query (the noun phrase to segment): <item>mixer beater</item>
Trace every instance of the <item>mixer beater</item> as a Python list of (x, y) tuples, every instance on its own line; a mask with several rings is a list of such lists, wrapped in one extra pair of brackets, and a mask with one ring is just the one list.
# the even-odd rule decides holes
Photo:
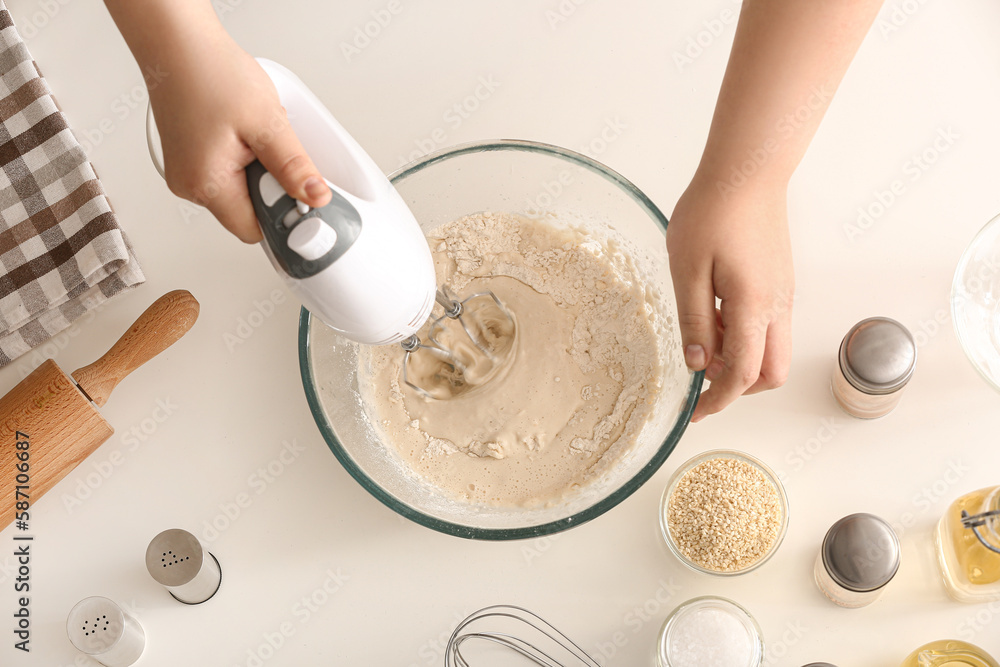
[[(429, 319), (426, 344), (415, 333), (399, 343), (403, 350), (402, 381), (422, 397), (433, 400), (452, 398), (483, 384), (507, 368), (513, 360), (517, 329), (514, 316), (492, 290), (479, 291), (461, 300), (455, 297), (445, 284), (435, 292), (435, 301), (442, 309), (442, 313)], [(423, 381), (414, 381), (415, 376)]]

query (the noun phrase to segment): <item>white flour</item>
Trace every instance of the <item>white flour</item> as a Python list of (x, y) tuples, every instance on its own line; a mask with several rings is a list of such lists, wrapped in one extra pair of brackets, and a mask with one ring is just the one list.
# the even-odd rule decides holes
[(492, 289), (514, 315), (518, 324), (513, 361), (509, 368), (473, 391), (440, 401), (426, 401), (399, 381), (401, 358), (398, 349), (370, 348), (361, 354), (362, 393), (373, 422), (382, 425), (384, 440), (393, 444), (409, 467), (453, 497), (501, 506), (530, 506), (554, 502), (600, 474), (631, 446), (648, 417), (660, 389), (661, 365), (658, 342), (637, 276), (627, 275), (628, 262), (612, 262), (605, 249), (581, 233), (506, 214), (482, 213), (444, 224), (430, 235), (439, 282), (448, 284), (459, 296)]

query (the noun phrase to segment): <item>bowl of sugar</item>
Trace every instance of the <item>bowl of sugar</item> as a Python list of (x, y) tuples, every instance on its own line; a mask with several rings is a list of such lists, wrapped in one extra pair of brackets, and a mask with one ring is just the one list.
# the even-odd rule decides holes
[(728, 667), (760, 667), (766, 652), (760, 628), (751, 614), (739, 604), (725, 598), (713, 596), (704, 596), (689, 600), (676, 608), (666, 620), (661, 630), (657, 646), (657, 667), (706, 667), (714, 665), (724, 665)]

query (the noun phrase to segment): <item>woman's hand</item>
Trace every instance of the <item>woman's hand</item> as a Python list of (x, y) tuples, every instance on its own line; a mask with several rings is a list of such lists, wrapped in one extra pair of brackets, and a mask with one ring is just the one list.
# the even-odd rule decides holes
[(173, 193), (207, 207), (228, 230), (247, 243), (260, 241), (261, 233), (249, 197), (244, 168), (257, 158), (290, 195), (314, 208), (327, 204), (332, 196), (323, 179), (292, 130), (273, 83), (254, 59), (237, 45), (225, 31), (209, 0), (104, 0), (142, 70), (160, 73), (155, 82), (149, 81), (149, 95), (162, 144), (166, 181)]
[[(882, 0), (824, 0), (818, 3), (781, 0), (745, 0), (707, 142), (695, 177), (678, 202), (668, 228), (667, 239), (686, 361), (693, 370), (705, 369), (712, 386), (702, 394), (693, 417), (695, 422), (724, 408), (742, 394), (780, 386), (787, 378), (791, 349), (791, 313), (794, 284), (787, 219), (787, 186), (826, 110), (832, 96), (882, 4)], [(715, 298), (722, 302), (717, 312)]]
[[(739, 188), (724, 188), (722, 193), (713, 180), (697, 176), (678, 202), (668, 225), (667, 243), (686, 363), (693, 370), (705, 370), (711, 387), (701, 395), (693, 417), (695, 422), (726, 407), (741, 395), (781, 386), (788, 375), (791, 353), (791, 315), (794, 279), (787, 220), (785, 187), (750, 182)], [(722, 302), (717, 310), (716, 297)]]
[(331, 195), (322, 177), (291, 128), (274, 86), (259, 64), (220, 30), (214, 39), (198, 47), (203, 53), (201, 58), (186, 57), (177, 60), (173, 70), (149, 93), (163, 148), (165, 176), (170, 190), (177, 195), (207, 207), (226, 229), (247, 243), (260, 241), (261, 233), (249, 197), (244, 168), (255, 159), (259, 160), (292, 197), (314, 207), (326, 205)]

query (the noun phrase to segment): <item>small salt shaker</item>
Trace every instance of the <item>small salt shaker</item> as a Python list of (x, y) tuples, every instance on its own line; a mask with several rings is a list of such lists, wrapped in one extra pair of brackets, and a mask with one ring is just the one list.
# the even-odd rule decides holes
[(859, 608), (872, 603), (880, 597), (885, 587), (897, 572), (900, 562), (900, 546), (898, 538), (890, 525), (882, 519), (872, 514), (856, 513), (845, 517), (836, 522), (827, 532), (815, 564), (814, 575), (818, 587), (833, 602), (846, 608)]
[(156, 581), (165, 587), (174, 598), (183, 603), (193, 605), (202, 603), (213, 597), (220, 587), (222, 577), (221, 568), (217, 559), (201, 545), (200, 541), (192, 534), (182, 529), (170, 529), (160, 533), (152, 540), (147, 549), (145, 558), (147, 570)]
[(917, 352), (915, 341), (909, 331), (897, 321), (883, 317), (874, 317), (863, 320), (850, 329), (840, 345), (838, 364), (835, 370), (832, 385), (833, 393), (840, 406), (851, 416), (864, 419), (878, 418), (890, 412), (898, 403), (914, 371)]
[(145, 634), (139, 622), (120, 608), (116, 603), (106, 597), (95, 596), (84, 599), (75, 605), (69, 614), (67, 621), (67, 634), (72, 644), (79, 650), (107, 667), (128, 667), (138, 660), (145, 648)]

